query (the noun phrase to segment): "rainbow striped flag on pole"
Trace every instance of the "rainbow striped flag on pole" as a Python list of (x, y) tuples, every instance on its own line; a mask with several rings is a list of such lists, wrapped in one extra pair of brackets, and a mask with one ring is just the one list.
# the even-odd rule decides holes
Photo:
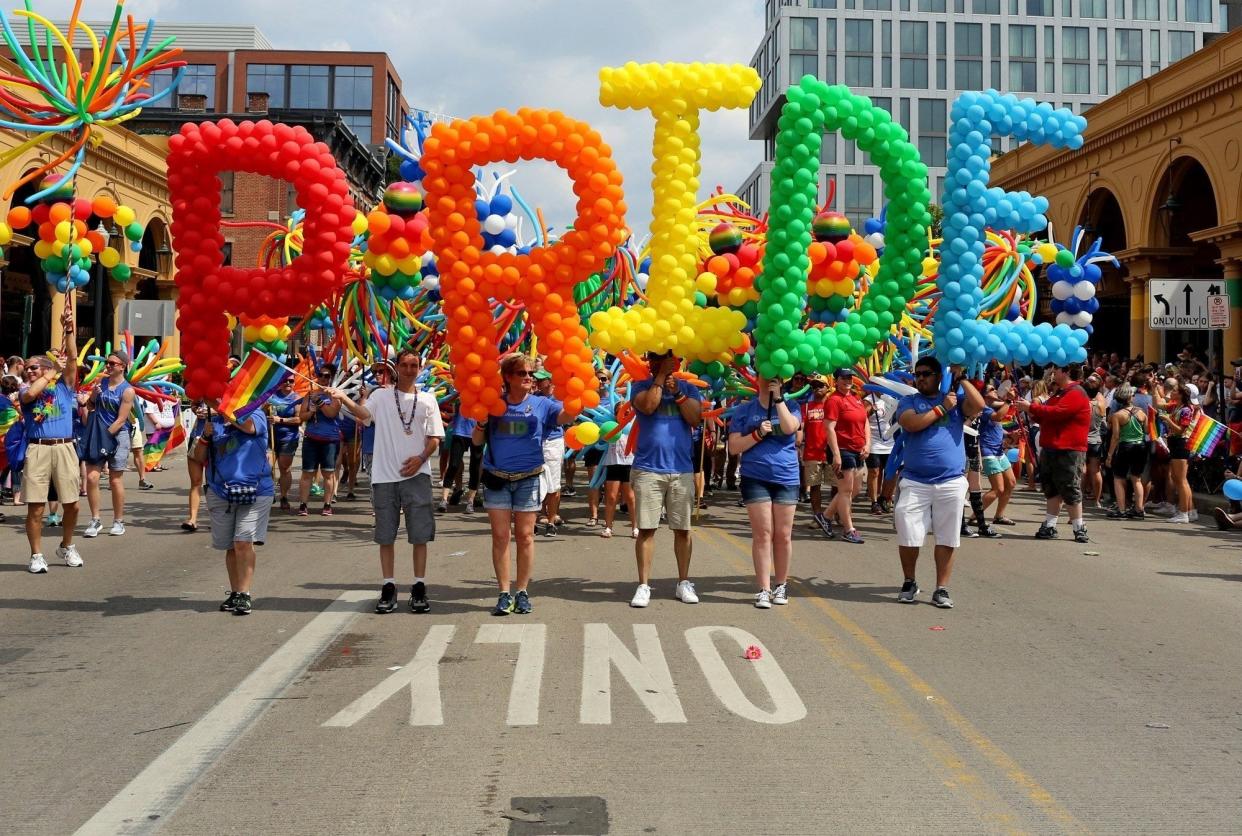
[(1189, 440), (1189, 448), (1192, 455), (1203, 457), (1210, 457), (1217, 446), (1225, 437), (1229, 431), (1226, 426), (1202, 413), (1200, 413), (1188, 436)]
[(219, 412), (234, 421), (241, 419), (263, 406), (292, 371), (277, 360), (264, 352), (252, 349), (227, 385), (219, 404)]
[(180, 420), (179, 407), (176, 411), (177, 419), (171, 428), (157, 428), (147, 435), (146, 443), (143, 448), (144, 464), (146, 469), (151, 470), (158, 466), (164, 456), (186, 441), (186, 432)]

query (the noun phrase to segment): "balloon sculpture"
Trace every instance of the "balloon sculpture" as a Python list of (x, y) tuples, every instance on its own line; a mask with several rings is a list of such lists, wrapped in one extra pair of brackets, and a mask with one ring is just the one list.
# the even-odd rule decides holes
[(1103, 240), (1098, 239), (1083, 253), (1079, 256), (1085, 237), (1085, 231), (1080, 227), (1075, 229), (1070, 247), (1061, 249), (1056, 253), (1054, 262), (1048, 266), (1048, 278), (1052, 285), (1052, 299), (1050, 306), (1058, 324), (1067, 324), (1091, 334), (1093, 317), (1099, 308), (1099, 301), (1096, 297), (1096, 289), (1102, 277), (1099, 263), (1112, 263), (1115, 267), (1120, 265), (1113, 255), (1102, 251)]

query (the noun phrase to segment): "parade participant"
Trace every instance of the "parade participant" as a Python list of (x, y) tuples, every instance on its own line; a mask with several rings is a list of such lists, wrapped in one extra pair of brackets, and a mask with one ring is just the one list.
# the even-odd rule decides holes
[(832, 489), (837, 483), (836, 475), (828, 459), (828, 440), (826, 422), (826, 413), (828, 394), (828, 381), (823, 375), (813, 374), (809, 376), (810, 394), (802, 408), (802, 463), (804, 474), (802, 482), (808, 486), (814, 523), (831, 539), (835, 536), (831, 521), (823, 512), (822, 496), (824, 489)]
[[(595, 484), (595, 474), (605, 458), (606, 451), (597, 444), (591, 446), (583, 456), (583, 463), (586, 468), (588, 513), (588, 528), (598, 525), (600, 515), (599, 510), (602, 491), (598, 488), (589, 486)], [(609, 389), (609, 376), (600, 368), (597, 372), (597, 389), (602, 405), (614, 406)], [(567, 476), (571, 485), (575, 469), (575, 460), (571, 458), (567, 465)], [(565, 495), (575, 495), (570, 486), (564, 490)]]
[[(1136, 394), (1134, 387), (1127, 384), (1118, 387), (1114, 392), (1113, 399), (1117, 409), (1110, 417), (1110, 438), (1106, 461), (1113, 474), (1114, 490), (1117, 504), (1106, 516), (1113, 518), (1145, 519), (1144, 487), (1142, 477), (1148, 461), (1147, 429), (1148, 413), (1133, 403)], [(1127, 482), (1132, 489), (1133, 498), (1127, 509)]]
[(871, 500), (871, 513), (875, 515), (891, 513), (896, 479), (885, 478), (889, 457), (893, 448), (893, 431), (892, 418), (897, 401), (889, 395), (869, 393), (866, 402), (870, 432), (870, 453), (866, 462), (868, 495)]
[(994, 501), (997, 505), (993, 523), (999, 525), (1013, 524), (1004, 514), (1017, 481), (1012, 466), (1005, 454), (1003, 423), (1008, 419), (1010, 403), (1000, 398), (996, 386), (987, 384), (984, 391), (985, 408), (979, 417), (978, 444), (981, 456), (983, 476), (988, 479), (990, 488), (982, 498), (980, 510), (976, 514), (977, 531), (983, 536), (994, 537), (1000, 536), (996, 529), (987, 523), (986, 511)]
[[(982, 416), (978, 416), (966, 421), (964, 428), (963, 445), (966, 466), (967, 492), (969, 511), (964, 509), (961, 525), (962, 537), (975, 538), (980, 536), (997, 537), (998, 533), (988, 527), (984, 515), (982, 482), (983, 474), (982, 454), (979, 447), (978, 434)], [(969, 521), (972, 515), (977, 519), (984, 519), (983, 530), (977, 531), (969, 527)]]
[(322, 475), (324, 488), (322, 516), (331, 516), (333, 512), (332, 504), (336, 486), (336, 469), (341, 439), (338, 419), (341, 407), (339, 402), (326, 392), (336, 369), (330, 364), (325, 364), (317, 371), (317, 384), (299, 404), (299, 416), (304, 427), (302, 470), (299, 489), (300, 504), (297, 512), (298, 516), (308, 516), (307, 503), (310, 497), (312, 484), (317, 473)]
[[(355, 501), (358, 476), (361, 460), (361, 436), (360, 427), (347, 410), (342, 409), (338, 416), (338, 421), (341, 443), (338, 459), (337, 488), (338, 493), (344, 493), (345, 501)], [(349, 373), (351, 377), (360, 370), (360, 366), (351, 366)]]
[(81, 482), (80, 466), (73, 438), (73, 417), (77, 404), (75, 393), (78, 377), (76, 339), (71, 307), (67, 304), (61, 318), (64, 346), (54, 363), (40, 357), (35, 375), (27, 372), (28, 385), (19, 395), (26, 446), (23, 470), (23, 497), (27, 505), (25, 529), (31, 552), (28, 569), (32, 573), (46, 573), (48, 568), (42, 550), (43, 511), (51, 488), (55, 489), (63, 508), (62, 539), (55, 555), (70, 567), (81, 567), (84, 563), (73, 542), (74, 530), (78, 515), (78, 501)]
[[(450, 504), (456, 504), (465, 496), (464, 512), (468, 514), (473, 513), (480, 480), (484, 450), (482, 446), (473, 444), (472, 435), (477, 422), (464, 414), (459, 406), (451, 424), (451, 441), (447, 468), (444, 474), (442, 495), (437, 510), (444, 513)], [(470, 464), (464, 494), (461, 486), (466, 452), (470, 452)]]
[(1083, 518), (1082, 499), (1082, 485), (1091, 419), (1091, 401), (1081, 385), (1083, 370), (1081, 363), (1055, 367), (1052, 379), (1058, 391), (1044, 403), (1017, 403), (1018, 410), (1026, 410), (1040, 424), (1040, 479), (1047, 502), (1045, 519), (1035, 536), (1039, 539), (1057, 539), (1056, 522), (1063, 504), (1067, 508), (1076, 543), (1090, 543)]
[(201, 440), (210, 413), (205, 402), (199, 401), (192, 406), (194, 421), (189, 436), (186, 460), (189, 483), (188, 512), (187, 519), (181, 523), (181, 530), (189, 532), (197, 532), (197, 520), (201, 502), (201, 496), (206, 458), (206, 442)]
[[(94, 538), (102, 531), (99, 481), (102, 468), (107, 465), (113, 515), (113, 523), (108, 532), (112, 537), (125, 534), (124, 518), (125, 494), (123, 479), (130, 453), (131, 426), (130, 421), (134, 406), (135, 392), (124, 376), (130, 359), (123, 349), (116, 349), (105, 358), (105, 375), (91, 392), (89, 401), (93, 414), (89, 420), (94, 424), (95, 432), (104, 431), (113, 441), (111, 453), (101, 456), (93, 445), (84, 457), (87, 465), (87, 492), (91, 518), (83, 537)], [(90, 425), (85, 430), (88, 440), (92, 435), (92, 429)]]
[(130, 452), (133, 463), (133, 467), (139, 478), (138, 487), (140, 491), (154, 490), (154, 485), (146, 479), (146, 472), (144, 449), (146, 441), (148, 413), (153, 411), (158, 415), (158, 405), (148, 400), (135, 395), (134, 405), (131, 411), (130, 431), (131, 435)]
[(438, 404), (431, 393), (418, 391), (416, 383), (421, 367), (420, 355), (411, 348), (399, 350), (396, 359), (396, 383), (373, 389), (362, 406), (356, 403), (340, 390), (330, 388), (327, 393), (364, 425), (374, 425), (376, 450), (371, 477), (371, 496), (374, 513), (374, 541), (379, 547), (383, 584), (375, 610), (382, 615), (397, 608), (397, 590), (395, 576), (395, 542), (401, 517), (404, 512), (407, 540), (412, 545), (414, 579), (408, 604), (412, 612), (425, 613), (431, 609), (426, 586), (428, 544), (436, 538), (430, 463), (444, 437), (444, 429)]
[[(564, 523), (559, 513), (565, 446), (563, 426), (554, 423), (545, 427), (545, 436), (543, 442), (544, 471), (541, 483), (541, 492), (543, 496), (543, 511), (544, 535), (548, 537), (556, 536), (558, 527)], [(550, 399), (557, 414), (563, 410), (563, 404), (552, 395), (552, 376), (547, 370), (539, 369), (533, 373), (535, 397)]]
[(241, 616), (250, 614), (253, 607), (252, 586), (256, 563), (255, 545), (265, 541), (273, 502), (274, 489), (268, 453), (268, 423), (262, 409), (256, 410), (240, 421), (233, 421), (216, 412), (207, 420), (201, 436), (206, 455), (207, 505), (211, 522), (212, 547), (224, 552), (230, 592), (218, 609)]
[(21, 356), (15, 355), (6, 359), (6, 374), (14, 377), (21, 381), (24, 378), (26, 361)]
[(631, 474), (631, 482), (637, 506), (636, 519), (639, 531), (635, 547), (639, 584), (630, 606), (646, 607), (651, 597), (650, 577), (656, 534), (663, 511), (674, 534), (674, 550), (678, 573), (675, 596), (684, 603), (698, 603), (698, 596), (688, 574), (692, 555), (691, 521), (694, 493), (692, 429), (702, 421), (702, 397), (697, 387), (674, 376), (682, 361), (670, 352), (647, 354), (651, 379), (632, 382), (630, 395), (639, 434)]
[[(487, 444), (483, 465), (484, 505), (488, 512), (492, 541), (492, 560), (500, 594), (492, 614), (503, 616), (513, 613), (525, 614), (532, 611), (528, 588), (533, 573), (535, 552), (534, 543), (536, 515), (540, 507), (540, 485), (544, 467), (543, 442), (551, 426), (569, 424), (575, 417), (559, 409), (555, 399), (532, 395), (532, 360), (524, 355), (510, 354), (499, 364), (503, 383), (505, 412), (474, 428), (472, 438), (476, 445)], [(511, 529), (516, 543), (516, 593), (511, 591), (509, 545)]]
[(1194, 402), (1194, 394), (1189, 386), (1181, 385), (1169, 389), (1165, 397), (1159, 402), (1160, 416), (1166, 429), (1166, 443), (1168, 447), (1170, 460), (1169, 468), (1171, 486), (1177, 497), (1176, 513), (1168, 519), (1170, 523), (1179, 524), (1194, 521), (1198, 516), (1193, 503), (1193, 495), (1188, 482), (1188, 470), (1190, 454), (1189, 443), (1189, 433), (1197, 418), (1198, 409)]
[[(797, 456), (796, 437), (801, 422), (790, 409), (782, 393), (780, 380), (771, 380), (760, 375), (756, 382), (757, 396), (739, 406), (732, 416), (730, 424), (729, 449), (741, 455), (741, 492), (746, 504), (752, 539), (752, 558), (758, 590), (753, 605), (761, 610), (788, 603), (787, 584), (792, 546), (792, 530), (800, 486), (800, 469)], [(829, 417), (829, 444), (831, 444), (833, 418)], [(830, 405), (828, 415), (834, 414)]]
[[(930, 529), (935, 538), (936, 588), (930, 601), (942, 609), (954, 607), (946, 585), (950, 582), (954, 550), (961, 544), (961, 511), (967, 490), (963, 436), (965, 422), (981, 413), (984, 407), (983, 397), (964, 376), (941, 395), (943, 368), (937, 359), (923, 356), (915, 364), (916, 393), (901, 398), (896, 409), (897, 421), (904, 433), (903, 461), (894, 516), (904, 581), (897, 600), (913, 604), (919, 592), (915, 572), (923, 540)], [(957, 392), (959, 386), (964, 400), (959, 404)]]
[(633, 538), (638, 538), (639, 530), (636, 523), (636, 503), (631, 484), (631, 476), (634, 457), (633, 452), (627, 452), (632, 423), (625, 426), (605, 454), (602, 465), (606, 470), (604, 506), (604, 527), (601, 532), (601, 537), (610, 539), (613, 535), (613, 527), (618, 500), (624, 503), (629, 513)]
[(293, 461), (299, 442), (302, 419), (299, 413), (300, 396), (294, 391), (294, 380), (292, 376), (287, 376), (267, 403), (274, 434), (274, 450), (279, 473), (278, 483), (279, 489), (279, 507), (283, 512), (292, 510), (288, 497), (292, 484), (293, 476), (292, 471)]
[(1087, 438), (1086, 467), (1083, 485), (1083, 494), (1091, 496), (1097, 509), (1101, 508), (1104, 488), (1104, 478), (1101, 465), (1104, 451), (1104, 434), (1108, 413), (1108, 401), (1102, 394), (1103, 381), (1098, 374), (1090, 374), (1084, 382), (1083, 387), (1091, 403), (1091, 420)]
[(837, 493), (828, 507), (827, 516), (838, 520), (843, 528), (842, 540), (854, 544), (862, 544), (864, 540), (854, 526), (852, 519), (852, 505), (854, 498), (862, 488), (863, 470), (870, 451), (870, 430), (866, 409), (854, 390), (854, 372), (849, 368), (840, 368), (834, 374), (835, 390), (826, 401), (825, 414), (828, 447), (831, 454), (831, 464), (837, 480)]

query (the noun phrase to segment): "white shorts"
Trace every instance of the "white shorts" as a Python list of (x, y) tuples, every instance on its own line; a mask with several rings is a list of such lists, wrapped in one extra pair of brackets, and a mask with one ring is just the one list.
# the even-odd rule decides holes
[(541, 492), (543, 496), (561, 491), (562, 471), (565, 449), (565, 442), (563, 437), (545, 441), (543, 445), (544, 467), (540, 482)]
[(930, 527), (934, 537), (936, 545), (957, 548), (960, 543), (963, 504), (968, 492), (967, 479), (963, 476), (940, 484), (925, 484), (903, 478), (899, 482), (897, 499), (894, 510), (894, 521), (900, 547), (921, 547)]

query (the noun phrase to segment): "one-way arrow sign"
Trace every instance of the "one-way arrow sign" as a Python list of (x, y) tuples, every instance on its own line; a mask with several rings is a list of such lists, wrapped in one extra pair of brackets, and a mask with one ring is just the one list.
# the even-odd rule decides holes
[[(1148, 282), (1148, 295), (1149, 327), (1157, 329), (1204, 330), (1225, 327), (1218, 324), (1222, 321), (1220, 313), (1221, 300), (1227, 311), (1228, 301), (1222, 294), (1222, 283), (1215, 279), (1153, 279)], [(1215, 310), (1214, 316), (1209, 317), (1209, 309)]]

